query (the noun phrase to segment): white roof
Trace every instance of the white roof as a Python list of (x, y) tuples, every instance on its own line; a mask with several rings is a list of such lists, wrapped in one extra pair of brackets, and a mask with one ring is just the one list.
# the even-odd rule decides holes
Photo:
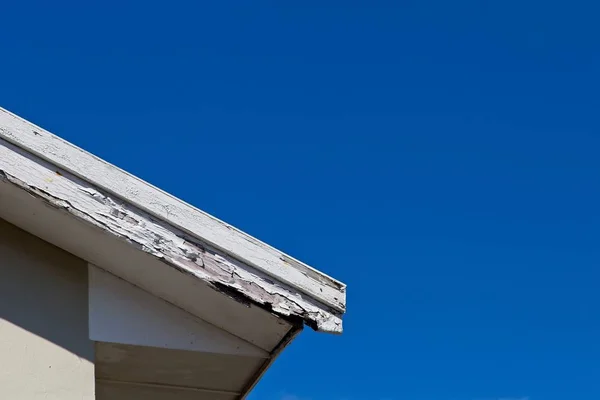
[[(189, 311), (197, 314), (198, 308), (212, 306), (200, 304), (193, 290), (183, 290), (179, 285), (177, 276), (183, 275), (239, 302), (257, 306), (287, 320), (301, 321), (323, 332), (342, 333), (341, 318), (346, 308), (346, 285), (208, 214), (79, 148), (41, 128), (5, 110), (0, 108), (0, 202), (9, 191), (26, 193), (45, 206), (60, 210), (61, 226), (73, 234), (58, 235), (48, 230), (48, 220), (38, 220), (31, 214), (44, 213), (42, 209), (34, 209), (27, 215), (20, 210), (6, 208), (0, 217), (7, 218), (13, 213), (13, 219), (27, 219), (28, 229), (43, 238)], [(143, 253), (146, 261), (156, 267), (141, 270), (125, 260), (138, 260), (138, 253)], [(221, 326), (230, 323), (216, 315), (211, 323)], [(96, 246), (90, 246), (91, 239), (98, 242)], [(82, 233), (85, 226), (90, 233)], [(128, 249), (120, 247), (127, 242)]]

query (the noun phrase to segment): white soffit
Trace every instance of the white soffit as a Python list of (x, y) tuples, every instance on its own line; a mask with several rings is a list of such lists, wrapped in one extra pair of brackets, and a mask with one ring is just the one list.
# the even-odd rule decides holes
[(162, 348), (263, 358), (270, 358), (270, 353), (210, 324), (163, 300), (93, 265), (88, 266), (89, 289), (89, 336), (92, 341)]
[(342, 331), (341, 317), (346, 308), (346, 289), (345, 285), (242, 232), (63, 140), (56, 136), (0, 108), (0, 179), (44, 200), (48, 205), (66, 211), (86, 224), (91, 224), (114, 236), (127, 241), (140, 250), (150, 254), (164, 262), (166, 268), (174, 268), (183, 273), (189, 274), (230, 296), (239, 296), (278, 315), (302, 320), (319, 331), (338, 333)]

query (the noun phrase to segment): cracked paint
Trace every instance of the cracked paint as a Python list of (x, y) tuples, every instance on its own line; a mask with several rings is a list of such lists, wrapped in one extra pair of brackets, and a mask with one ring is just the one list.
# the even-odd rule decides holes
[(0, 138), (18, 147), (30, 155), (47, 161), (51, 167), (46, 176), (54, 177), (55, 171), (60, 170), (70, 171), (93, 185), (84, 185), (84, 189), (101, 189), (147, 212), (156, 219), (166, 221), (174, 227), (193, 235), (199, 235), (203, 241), (265, 274), (303, 294), (343, 314), (346, 309), (346, 285), (326, 275), (219, 220), (117, 168), (78, 148), (47, 131), (24, 120), (0, 108)]
[[(318, 331), (337, 333), (342, 332), (341, 313), (304, 295), (288, 285), (275, 281), (264, 273), (239, 261), (166, 222), (156, 219), (146, 212), (65, 171), (56, 174), (56, 167), (29, 154), (23, 154), (23, 150), (0, 140), (0, 178), (5, 182), (15, 185), (52, 206), (63, 210), (83, 221), (132, 244), (181, 272), (191, 274), (217, 290), (241, 302), (258, 305), (284, 318), (300, 319)], [(52, 183), (43, 180), (49, 170), (55, 174)]]

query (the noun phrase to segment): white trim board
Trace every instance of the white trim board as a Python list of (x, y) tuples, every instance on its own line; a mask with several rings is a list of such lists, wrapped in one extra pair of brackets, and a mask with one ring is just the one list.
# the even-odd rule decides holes
[[(0, 172), (4, 182), (42, 200), (48, 205), (66, 212), (82, 223), (99, 228), (105, 233), (128, 243), (136, 251), (151, 255), (162, 262), (164, 272), (156, 271), (156, 278), (131, 274), (133, 266), (119, 266), (116, 260), (108, 260), (109, 254), (99, 255), (84, 251), (77, 255), (197, 315), (191, 309), (198, 307), (190, 302), (180, 304), (175, 284), (164, 281), (165, 288), (171, 285), (170, 293), (156, 293), (156, 285), (143, 285), (150, 279), (156, 280), (170, 268), (193, 277), (231, 296), (238, 295), (280, 316), (299, 318), (320, 331), (338, 333), (342, 332), (341, 317), (345, 308), (345, 286), (262, 243), (218, 220), (192, 207), (41, 129), (5, 111), (0, 109)], [(80, 243), (69, 243), (72, 248), (85, 247)], [(103, 259), (106, 265), (95, 262)], [(216, 247), (211, 244), (215, 241), (219, 243)], [(271, 268), (274, 262), (278, 268)]]
[(270, 353), (204, 321), (161, 299), (91, 264), (88, 267), (89, 291), (89, 338), (94, 341), (200, 352), (236, 355), (269, 359)]
[(39, 127), (5, 110), (0, 107), (0, 138), (12, 143), (33, 154), (91, 183), (100, 189), (106, 191), (159, 218), (235, 258), (292, 287), (339, 312), (344, 312), (346, 305), (346, 285), (318, 271), (222, 221), (188, 204), (83, 150)]
[(130, 243), (91, 224), (84, 223), (77, 217), (64, 209), (55, 207), (42, 197), (31, 193), (8, 181), (0, 171), (0, 218), (78, 257), (102, 268), (146, 291), (212, 324), (269, 352), (281, 343), (292, 327), (289, 322), (255, 304), (244, 303), (225, 295), (211, 287), (206, 281), (167, 265), (159, 258), (134, 246)]

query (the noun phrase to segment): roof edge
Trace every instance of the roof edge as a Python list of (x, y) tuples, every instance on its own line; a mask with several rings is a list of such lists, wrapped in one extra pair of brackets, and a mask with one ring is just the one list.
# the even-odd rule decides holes
[[(33, 154), (0, 138), (0, 198), (5, 207), (0, 207), (1, 215), (8, 216), (13, 223), (99, 267), (108, 271), (218, 326), (236, 324), (240, 317), (222, 319), (221, 313), (209, 317), (204, 314), (212, 303), (219, 302), (206, 291), (229, 300), (220, 303), (224, 308), (237, 304), (252, 310), (254, 306), (290, 322), (301, 321), (318, 331), (333, 333), (342, 333), (341, 313), (256, 269), (214, 248), (201, 240), (125, 201)], [(196, 281), (205, 285), (195, 285)]]
[(212, 216), (171, 195), (43, 129), (0, 107), (0, 138), (82, 179), (132, 205), (208, 244), (230, 256), (289, 286), (313, 299), (341, 313), (346, 311), (346, 285)]

